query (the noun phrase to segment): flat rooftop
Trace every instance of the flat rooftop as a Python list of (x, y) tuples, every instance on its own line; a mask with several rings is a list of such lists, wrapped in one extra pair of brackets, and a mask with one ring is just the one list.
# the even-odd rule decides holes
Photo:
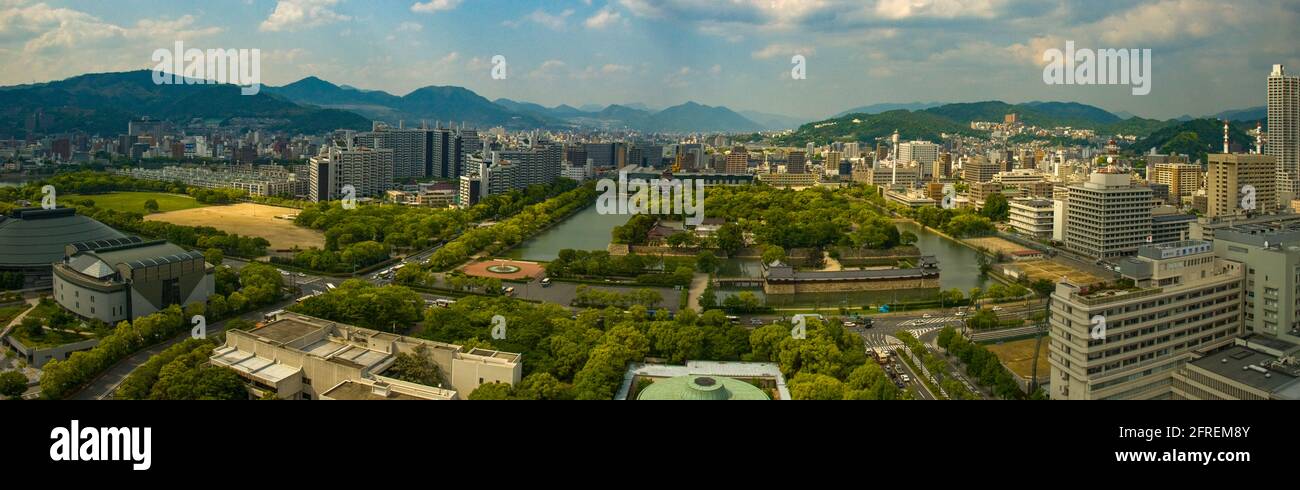
[(1198, 368), (1239, 383), (1272, 393), (1289, 393), (1292, 398), (1300, 394), (1300, 382), (1295, 374), (1274, 369), (1260, 368), (1270, 362), (1275, 361), (1275, 357), (1241, 346), (1235, 346), (1228, 349), (1208, 355), (1190, 363)]
[(341, 383), (323, 394), (322, 396), (337, 400), (404, 400), (409, 401), (432, 400), (441, 400), (446, 398), (435, 396), (420, 396), (406, 392), (400, 388), (386, 390), (386, 394), (376, 389), (376, 386), (350, 380)]
[(240, 350), (233, 347), (222, 347), (215, 350), (211, 360), (218, 365), (230, 368), (248, 377), (254, 378), (273, 386), (285, 379), (297, 375), (301, 372), (301, 368), (281, 364), (269, 359), (259, 357), (252, 353)]
[(261, 328), (250, 331), (251, 334), (281, 344), (286, 344), (325, 327), (296, 320), (292, 318), (282, 318), (267, 325)]

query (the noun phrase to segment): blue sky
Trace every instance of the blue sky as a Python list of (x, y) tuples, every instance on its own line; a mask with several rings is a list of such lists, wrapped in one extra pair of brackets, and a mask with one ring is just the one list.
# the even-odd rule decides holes
[[(151, 68), (150, 53), (180, 40), (199, 48), (257, 48), (263, 50), (263, 80), (277, 86), (311, 75), (338, 83), (402, 94), (426, 85), (462, 85), (490, 98), (504, 97), (553, 105), (645, 103), (658, 108), (687, 101), (815, 118), (865, 104), (914, 101), (1045, 100), (1077, 101), (1151, 117), (1200, 115), (1264, 104), (1265, 80), (1272, 64), (1284, 63), (1300, 74), (1300, 2), (1281, 0), (713, 0), (46, 0), (0, 0), (0, 85), (39, 82), (93, 72)], [(1063, 47), (1068, 39), (1083, 47), (1153, 49), (1154, 85), (1151, 95), (1134, 97), (1128, 87), (1047, 86), (1042, 80), (1042, 52)], [(797, 53), (808, 58), (807, 80), (790, 80), (790, 58)], [(506, 80), (492, 80), (489, 59), (505, 55), (510, 73)]]

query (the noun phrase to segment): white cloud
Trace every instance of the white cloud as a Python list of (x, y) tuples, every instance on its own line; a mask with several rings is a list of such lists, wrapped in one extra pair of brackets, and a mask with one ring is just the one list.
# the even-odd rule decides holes
[(338, 0), (279, 0), (274, 10), (267, 19), (260, 24), (259, 30), (266, 32), (279, 32), (284, 31), (293, 32), (301, 29), (317, 27), (343, 21), (351, 20), (351, 17), (337, 13), (332, 9), (338, 4)]
[(431, 14), (441, 11), (446, 11), (456, 9), (462, 2), (462, 0), (432, 0), (425, 2), (417, 2), (410, 7), (411, 12)]
[[(567, 19), (575, 13), (573, 9), (567, 9), (557, 14), (551, 14), (539, 9), (526, 16), (523, 20), (530, 21), (553, 30), (559, 31), (564, 29), (566, 25)], [(504, 24), (511, 27), (517, 27), (521, 21), (511, 22), (507, 20)]]
[(811, 56), (816, 54), (816, 48), (809, 46), (774, 43), (750, 54), (755, 59), (765, 60), (780, 57), (791, 57), (795, 55)]
[(413, 22), (403, 22), (396, 28), (397, 32), (420, 32), (423, 30), (423, 26), (421, 24)]
[(623, 20), (621, 14), (612, 8), (607, 6), (598, 11), (584, 22), (585, 26), (590, 29), (602, 29), (619, 23)]

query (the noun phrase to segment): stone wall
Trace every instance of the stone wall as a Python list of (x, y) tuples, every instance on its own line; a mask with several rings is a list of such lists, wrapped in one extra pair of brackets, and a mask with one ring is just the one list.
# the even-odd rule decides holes
[(939, 277), (920, 280), (914, 279), (819, 282), (781, 283), (766, 283), (764, 287), (765, 294), (772, 295), (787, 295), (805, 293), (835, 293), (869, 291), (913, 290), (926, 289), (939, 290), (940, 285)]

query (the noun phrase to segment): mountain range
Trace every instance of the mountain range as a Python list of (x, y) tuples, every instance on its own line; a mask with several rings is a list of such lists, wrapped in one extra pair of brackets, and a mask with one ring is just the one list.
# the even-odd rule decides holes
[(264, 91), (256, 95), (243, 96), (237, 86), (196, 84), (158, 85), (154, 82), (152, 71), (89, 74), (53, 82), (0, 88), (0, 136), (23, 137), (32, 132), (51, 134), (77, 130), (92, 134), (111, 135), (124, 133), (130, 120), (146, 117), (183, 124), (197, 120), (225, 125), (234, 122), (277, 130), (317, 133), (343, 128), (364, 129), (371, 125), (366, 118), (348, 111), (300, 105)]
[[(603, 106), (547, 106), (504, 98), (491, 101), (464, 87), (430, 85), (400, 97), (386, 92), (337, 85), (313, 76), (281, 87), (264, 87), (257, 96), (241, 96), (235, 86), (199, 84), (155, 85), (150, 70), (133, 72), (89, 74), (53, 82), (0, 88), (0, 136), (22, 137), (30, 130), (46, 134), (77, 130), (98, 134), (121, 134), (129, 120), (145, 116), (183, 124), (198, 120), (209, 123), (251, 125), (300, 133), (319, 133), (337, 129), (367, 129), (373, 121), (463, 123), (479, 127), (503, 126), (509, 129), (596, 129), (672, 133), (715, 132), (737, 133), (799, 128), (784, 139), (792, 142), (883, 137), (898, 129), (905, 138), (936, 139), (941, 132), (968, 134), (971, 121), (1002, 121), (1006, 114), (1016, 113), (1024, 123), (1045, 127), (1067, 126), (1143, 136), (1194, 118), (1162, 121), (1117, 115), (1090, 105), (1066, 102), (1032, 102), (1015, 105), (997, 101), (948, 104), (928, 102), (874, 104), (860, 107), (826, 120), (806, 124), (799, 118), (756, 111), (740, 111), (690, 102), (657, 111), (641, 103)], [(1266, 117), (1264, 107), (1222, 112), (1213, 118), (1252, 122)]]

